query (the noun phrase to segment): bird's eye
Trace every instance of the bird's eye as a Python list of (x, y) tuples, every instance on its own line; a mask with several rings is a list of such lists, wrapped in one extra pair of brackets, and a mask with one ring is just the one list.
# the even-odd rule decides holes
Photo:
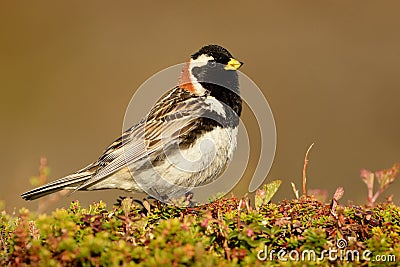
[(210, 60), (212, 61), (209, 61), (208, 65), (213, 68), (215, 67), (217, 63), (216, 62), (215, 60)]

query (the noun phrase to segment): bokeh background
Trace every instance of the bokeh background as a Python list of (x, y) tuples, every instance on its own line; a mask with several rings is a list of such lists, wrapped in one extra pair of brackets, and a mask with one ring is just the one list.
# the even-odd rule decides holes
[[(121, 133), (125, 110), (135, 90), (153, 74), (169, 66), (183, 62), (202, 45), (212, 43), (223, 45), (246, 64), (241, 70), (256, 82), (267, 98), (275, 118), (277, 130), (277, 147), (275, 159), (266, 181), (282, 178), (283, 184), (273, 201), (294, 197), (289, 182), (294, 181), (300, 190), (304, 154), (310, 144), (314, 142), (308, 169), (308, 187), (326, 189), (331, 196), (339, 185), (345, 189), (344, 200), (359, 204), (365, 204), (366, 188), (358, 175), (361, 168), (376, 170), (389, 167), (400, 159), (400, 126), (399, 122), (400, 86), (400, 15), (400, 1), (261, 1), (158, 1), (120, 1), (112, 4), (106, 1), (2, 1), (0, 11), (0, 87), (1, 149), (0, 200), (4, 200), (8, 211), (25, 206), (34, 210), (38, 202), (24, 202), (19, 195), (32, 187), (29, 183), (29, 177), (37, 175), (40, 156), (47, 156), (51, 170), (51, 179), (59, 178), (84, 166), (97, 158), (106, 146)], [(101, 199), (112, 205), (117, 195), (127, 195), (117, 191), (77, 193), (53, 204), (48, 208), (67, 207), (71, 200), (78, 199), (85, 205)], [(243, 178), (234, 191), (239, 197), (246, 192), (257, 155), (252, 150), (250, 164)], [(384, 195), (395, 194), (394, 201), (399, 204), (400, 179)], [(243, 119), (250, 121), (247, 127), (254, 127), (249, 110), (245, 109)], [(252, 147), (258, 148), (256, 137), (252, 142)]]

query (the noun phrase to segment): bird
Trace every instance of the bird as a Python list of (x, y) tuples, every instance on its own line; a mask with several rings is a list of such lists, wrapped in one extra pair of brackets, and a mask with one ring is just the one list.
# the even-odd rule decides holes
[(25, 200), (34, 200), (67, 188), (70, 192), (110, 189), (119, 189), (129, 192), (144, 192), (158, 199), (168, 201), (184, 195), (195, 187), (207, 184), (217, 179), (225, 170), (231, 161), (237, 145), (238, 128), (242, 109), (242, 99), (240, 94), (238, 70), (244, 63), (233, 57), (229, 51), (220, 45), (206, 45), (190, 56), (189, 60), (185, 62), (176, 86), (168, 90), (150, 109), (149, 113), (137, 123), (123, 132), (121, 136), (108, 146), (97, 160), (74, 173), (26, 192), (20, 196)]

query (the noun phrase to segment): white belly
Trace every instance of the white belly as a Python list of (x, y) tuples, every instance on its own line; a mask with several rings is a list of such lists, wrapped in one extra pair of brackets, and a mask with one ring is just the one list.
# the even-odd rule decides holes
[(224, 128), (218, 127), (212, 131), (207, 132), (200, 138), (196, 139), (192, 146), (186, 149), (179, 149), (179, 147), (170, 147), (165, 152), (166, 158), (162, 163), (149, 168), (148, 164), (143, 165), (142, 167), (133, 171), (134, 178), (141, 188), (155, 196), (178, 196), (190, 191), (194, 187), (211, 182), (221, 175), (231, 160), (237, 143), (236, 137), (237, 135), (237, 128)]

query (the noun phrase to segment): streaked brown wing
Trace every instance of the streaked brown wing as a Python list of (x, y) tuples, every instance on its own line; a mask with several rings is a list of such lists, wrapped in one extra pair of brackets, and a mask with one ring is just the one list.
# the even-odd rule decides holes
[[(122, 168), (139, 160), (161, 152), (164, 146), (178, 141), (179, 136), (185, 135), (197, 127), (198, 118), (204, 114), (209, 104), (205, 102), (203, 97), (195, 97), (186, 91), (177, 87), (168, 93), (169, 98), (162, 98), (153, 108), (147, 117), (123, 133), (123, 135), (111, 144), (105, 151), (98, 161), (88, 166), (92, 168), (96, 165), (98, 169), (91, 179), (79, 186), (76, 190), (82, 189), (94, 184)], [(85, 172), (85, 169), (80, 170)]]

